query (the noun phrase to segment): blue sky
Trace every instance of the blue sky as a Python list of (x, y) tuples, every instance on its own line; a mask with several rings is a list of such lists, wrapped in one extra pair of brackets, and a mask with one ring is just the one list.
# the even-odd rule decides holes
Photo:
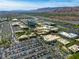
[(79, 6), (79, 0), (0, 0), (0, 10), (30, 10), (39, 8), (50, 7), (59, 7), (72, 6)]

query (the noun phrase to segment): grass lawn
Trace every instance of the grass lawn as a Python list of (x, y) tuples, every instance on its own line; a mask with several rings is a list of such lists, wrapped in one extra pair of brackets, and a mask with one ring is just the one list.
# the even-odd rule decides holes
[(7, 39), (2, 39), (0, 42), (0, 46), (7, 47), (9, 47), (11, 43), (11, 41)]
[(79, 23), (78, 25), (74, 25), (74, 28), (79, 28)]
[(75, 53), (68, 57), (68, 59), (79, 59), (79, 52), (77, 53)]
[(16, 36), (19, 37), (25, 33), (26, 32), (18, 32), (17, 31)]
[(78, 44), (79, 46), (79, 42), (73, 39), (74, 40), (70, 41), (70, 43), (65, 46), (68, 47), (69, 47), (75, 44)]

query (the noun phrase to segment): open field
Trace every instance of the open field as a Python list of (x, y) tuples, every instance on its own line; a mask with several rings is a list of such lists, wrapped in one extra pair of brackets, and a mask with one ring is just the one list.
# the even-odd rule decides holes
[(79, 15), (77, 14), (59, 14), (47, 13), (29, 13), (29, 15), (35, 16), (39, 16), (48, 17), (52, 19), (52, 20), (59, 21), (66, 22), (74, 24), (79, 24)]

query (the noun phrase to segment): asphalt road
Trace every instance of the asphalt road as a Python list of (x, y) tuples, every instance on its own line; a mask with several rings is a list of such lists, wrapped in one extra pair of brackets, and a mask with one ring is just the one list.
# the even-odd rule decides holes
[(11, 21), (10, 24), (9, 22), (12, 34), (11, 36), (13, 41), (15, 42), (13, 43), (18, 43), (18, 42), (15, 35), (12, 25)]
[(1, 24), (2, 30), (2, 38), (5, 39), (10, 39), (11, 34), (11, 30), (9, 22), (6, 21), (2, 22), (2, 26)]

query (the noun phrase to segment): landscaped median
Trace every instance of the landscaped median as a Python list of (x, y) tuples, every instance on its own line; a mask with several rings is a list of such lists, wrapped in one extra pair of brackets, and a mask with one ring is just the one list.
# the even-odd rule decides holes
[(20, 41), (25, 40), (32, 37), (35, 37), (36, 35), (33, 31), (29, 30), (25, 31), (18, 31), (14, 34), (16, 34), (16, 38)]
[(3, 39), (0, 41), (0, 45), (1, 47), (5, 47), (5, 48), (10, 46), (11, 42), (11, 40), (7, 39)]
[(68, 56), (67, 59), (79, 59), (79, 51), (78, 53), (74, 53), (74, 54)]
[(22, 30), (17, 30), (19, 31), (15, 31), (16, 37), (18, 37), (24, 34), (26, 32)]

